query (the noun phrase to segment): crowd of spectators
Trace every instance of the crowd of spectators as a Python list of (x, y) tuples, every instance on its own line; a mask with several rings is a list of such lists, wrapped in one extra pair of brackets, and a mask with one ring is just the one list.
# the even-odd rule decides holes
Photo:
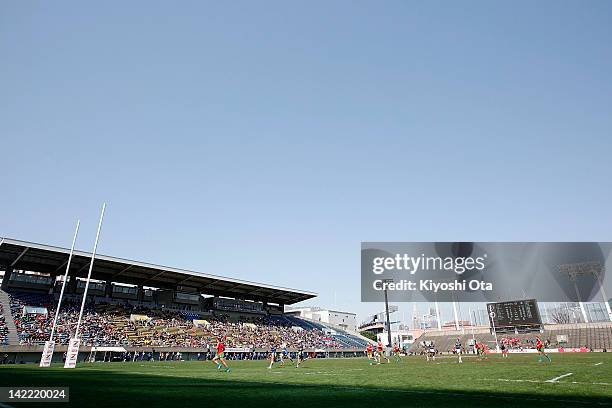
[[(189, 355), (185, 355), (180, 352), (169, 352), (157, 351), (154, 349), (151, 351), (128, 351), (120, 353), (108, 353), (90, 354), (89, 359), (90, 362), (98, 361), (111, 362), (115, 361), (124, 362), (141, 362), (146, 361), (150, 362), (161, 361), (211, 361), (215, 355), (214, 350), (203, 351), (196, 354)], [(233, 361), (243, 360), (244, 361), (269, 360), (270, 356), (270, 351), (251, 351), (247, 352), (231, 352), (226, 355), (226, 360)], [(321, 351), (316, 352), (306, 352), (303, 358), (330, 358), (330, 353)], [(353, 353), (353, 357), (365, 356), (365, 351)], [(293, 359), (297, 359), (297, 352), (289, 352), (289, 356)]]
[(8, 329), (6, 325), (5, 318), (3, 314), (3, 308), (1, 304), (0, 305), (0, 345), (4, 345), (8, 344)]
[[(11, 310), (21, 345), (32, 345), (41, 344), (50, 339), (51, 328), (55, 317), (55, 311), (50, 305), (40, 304), (35, 306), (45, 307), (48, 313), (26, 313), (23, 309), (24, 303), (17, 298), (11, 297)], [(120, 345), (122, 337), (102, 313), (96, 312), (92, 305), (88, 305), (84, 312), (80, 333), (84, 344), (91, 345)], [(54, 340), (60, 344), (67, 344), (74, 333), (78, 319), (78, 313), (80, 305), (69, 302), (62, 305), (62, 310), (58, 318)]]
[[(214, 346), (217, 337), (225, 338), (226, 347), (267, 349), (284, 345), (290, 348), (302, 347), (319, 349), (342, 348), (343, 345), (335, 341), (320, 329), (299, 327), (279, 316), (239, 316), (227, 314), (215, 314), (204, 317), (194, 325), (193, 315), (187, 316), (182, 313), (136, 307), (128, 305), (103, 304), (86, 304), (80, 328), (80, 337), (83, 345), (92, 346), (167, 347), (205, 348)], [(18, 297), (11, 297), (11, 308), (21, 345), (41, 344), (49, 340), (51, 328), (55, 315), (54, 306), (49, 302), (40, 302), (36, 305), (46, 309), (46, 313), (25, 313), (23, 306), (27, 305)], [(54, 340), (60, 344), (67, 344), (76, 329), (80, 305), (66, 300), (62, 305), (56, 328), (56, 335)], [(131, 315), (139, 315), (140, 319), (131, 319)]]
[[(227, 347), (268, 349), (273, 346), (279, 347), (283, 344), (290, 348), (301, 346), (309, 348), (339, 348), (343, 346), (318, 329), (307, 329), (295, 326), (283, 319), (264, 316), (254, 317), (248, 320), (232, 320), (229, 315), (218, 315), (206, 319), (207, 324), (199, 328), (194, 328), (191, 324), (175, 317), (170, 320), (152, 320), (149, 324), (156, 328), (153, 339), (160, 339), (163, 342), (178, 342), (177, 346), (199, 347), (218, 337), (225, 338)], [(179, 326), (183, 330), (173, 331), (171, 330)], [(157, 345), (155, 340), (153, 340), (153, 345)]]

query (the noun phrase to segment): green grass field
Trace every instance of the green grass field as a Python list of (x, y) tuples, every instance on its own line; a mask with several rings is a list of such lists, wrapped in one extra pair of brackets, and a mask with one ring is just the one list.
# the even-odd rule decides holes
[[(232, 373), (218, 372), (212, 362), (154, 362), (81, 364), (74, 370), (65, 370), (59, 364), (45, 370), (33, 365), (0, 366), (0, 386), (70, 386), (70, 404), (54, 404), (60, 406), (88, 407), (163, 407), (204, 406), (225, 407), (280, 406), (292, 408), (305, 407), (471, 407), (566, 407), (594, 405), (612, 406), (612, 353), (586, 353), (581, 354), (554, 354), (552, 364), (538, 364), (536, 355), (511, 355), (509, 361), (493, 355), (489, 361), (480, 361), (468, 356), (460, 366), (454, 358), (439, 358), (434, 364), (419, 357), (406, 357), (402, 362), (370, 366), (366, 359), (332, 359), (308, 360), (297, 370), (290, 364), (268, 370), (265, 361), (230, 362)], [(14, 407), (36, 405), (21, 403), (6, 403)]]

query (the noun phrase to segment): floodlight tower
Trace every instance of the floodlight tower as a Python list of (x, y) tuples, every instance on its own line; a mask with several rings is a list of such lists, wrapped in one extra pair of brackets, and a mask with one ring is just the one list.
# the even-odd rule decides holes
[(603, 285), (602, 274), (603, 268), (600, 262), (584, 262), (580, 263), (564, 264), (558, 266), (559, 272), (568, 276), (571, 281), (573, 282), (577, 297), (585, 322), (588, 322), (586, 310), (580, 296), (576, 281), (577, 277), (592, 275), (597, 279), (603, 298), (609, 320), (612, 321), (612, 311)]
[(384, 279), (382, 280), (384, 287), (384, 291), (385, 309), (386, 321), (385, 325), (387, 332), (388, 344), (389, 348), (392, 344), (391, 327), (389, 311), (388, 296), (387, 289), (387, 285), (385, 284), (392, 283), (394, 279)]

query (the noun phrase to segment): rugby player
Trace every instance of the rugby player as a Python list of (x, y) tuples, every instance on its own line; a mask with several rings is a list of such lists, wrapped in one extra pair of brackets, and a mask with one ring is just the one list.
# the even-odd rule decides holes
[(288, 351), (286, 343), (283, 343), (282, 346), (282, 350), (280, 356), (280, 360), (281, 366), (284, 366), (284, 361), (285, 359), (289, 359), (292, 363), (294, 362), (290, 355), (289, 351)]
[(432, 361), (435, 361), (435, 356), (436, 352), (434, 343), (432, 342), (431, 342), (427, 349), (426, 355), (427, 357), (427, 361), (431, 360), (430, 359), (431, 357)]
[(302, 343), (300, 343), (298, 347), (298, 349), (296, 359), (296, 368), (299, 368), (300, 364), (304, 361), (304, 348)]
[(374, 356), (374, 349), (371, 343), (368, 343), (366, 350), (368, 360), (369, 360), (371, 366), (374, 363), (371, 361), (376, 361), (375, 357)]
[(504, 343), (502, 342), (500, 347), (502, 356), (502, 358), (508, 358), (508, 349)]
[(485, 344), (483, 343), (476, 342), (475, 346), (476, 348), (478, 359), (481, 360), (483, 359), (488, 360), (488, 358), (486, 354)]
[(455, 351), (458, 357), (458, 363), (462, 363), (462, 345), (460, 339), (461, 338), (457, 338), (455, 344)]
[(545, 351), (544, 345), (539, 337), (536, 337), (536, 349), (539, 355), (538, 363), (541, 363), (543, 360), (543, 356), (544, 358), (545, 356), (549, 363), (553, 363), (551, 359)]
[(387, 361), (387, 363), (391, 363), (390, 362), (389, 358), (385, 355), (384, 351), (384, 347), (381, 341), (378, 341), (377, 346), (377, 360), (380, 365), (381, 361), (381, 357), (384, 357)]
[(270, 363), (268, 367), (268, 369), (271, 369), (276, 358), (276, 347), (273, 345), (270, 346), (270, 351), (269, 355)]
[(223, 365), (225, 368), (225, 372), (229, 372), (231, 371), (227, 364), (225, 359), (224, 356), (225, 349), (225, 345), (221, 340), (221, 338), (217, 338), (216, 353), (216, 354), (212, 361), (217, 364), (217, 368), (219, 371)]
[(393, 345), (393, 355), (397, 363), (401, 362), (400, 351), (399, 347), (396, 342)]

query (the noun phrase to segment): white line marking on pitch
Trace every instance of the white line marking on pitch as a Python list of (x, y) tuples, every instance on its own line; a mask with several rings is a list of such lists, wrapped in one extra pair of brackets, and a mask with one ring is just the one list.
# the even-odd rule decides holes
[(603, 362), (599, 362), (599, 363), (594, 364), (594, 366), (598, 366), (603, 364)]
[[(550, 381), (531, 380), (527, 379), (502, 379), (504, 378), (492, 379), (487, 378), (483, 379), (477, 379), (483, 381), (494, 381), (507, 382), (528, 383), (550, 383)], [(553, 384), (573, 384), (592, 385), (596, 385), (611, 386), (612, 383), (598, 382), (576, 382), (578, 381), (564, 382), (558, 381)]]
[(573, 373), (567, 373), (549, 380), (545, 381), (545, 382), (549, 383), (553, 383), (558, 381), (560, 379), (573, 375)]

